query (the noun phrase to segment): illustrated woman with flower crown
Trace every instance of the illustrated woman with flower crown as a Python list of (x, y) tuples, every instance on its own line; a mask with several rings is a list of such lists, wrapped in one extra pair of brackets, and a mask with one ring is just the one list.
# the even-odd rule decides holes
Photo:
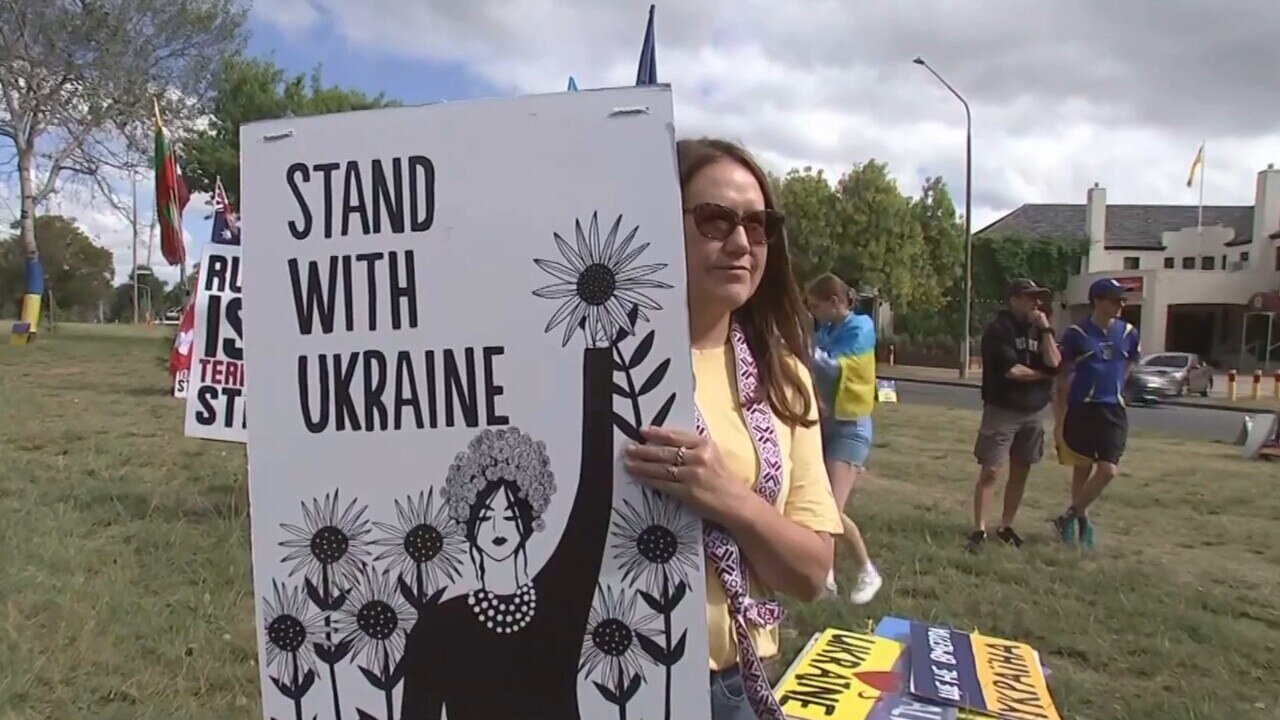
[[(475, 436), (449, 469), (444, 491), (451, 518), (463, 529), (470, 560), (481, 588), (422, 610), (405, 644), (402, 718), (438, 720), (445, 711), (449, 720), (483, 720), (532, 717), (578, 719), (577, 672), (582, 639), (598, 577), (610, 515), (612, 490), (612, 432), (609, 423), (593, 423), (605, 431), (587, 428), (584, 421), (582, 473), (568, 521), (555, 550), (544, 566), (531, 572), (527, 556), (528, 541), (547, 528), (543, 516), (557, 490), (545, 445), (516, 428), (487, 429)], [(586, 391), (586, 403), (599, 402), (595, 392)], [(605, 385), (604, 402), (609, 399), (609, 385)], [(598, 417), (584, 410), (584, 418)]]

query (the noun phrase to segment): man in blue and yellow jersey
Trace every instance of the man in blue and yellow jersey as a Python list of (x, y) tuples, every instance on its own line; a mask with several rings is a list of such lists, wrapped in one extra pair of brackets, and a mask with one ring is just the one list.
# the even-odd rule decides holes
[[(875, 328), (870, 317), (853, 312), (851, 289), (837, 276), (829, 274), (817, 278), (808, 286), (807, 305), (817, 324), (814, 340), (814, 379), (822, 413), (824, 456), (836, 503), (842, 511), (868, 459), (873, 435), (871, 415), (875, 399)], [(882, 579), (870, 558), (860, 531), (847, 514), (842, 514), (843, 540), (853, 552), (859, 566), (858, 578), (850, 597), (855, 604), (865, 604), (873, 598), (882, 585)], [(833, 577), (828, 580), (829, 589), (836, 589)]]
[(1123, 392), (1131, 367), (1140, 357), (1139, 331), (1119, 316), (1125, 304), (1124, 287), (1114, 279), (1106, 278), (1092, 283), (1088, 296), (1093, 309), (1091, 315), (1065, 331), (1062, 340), (1063, 371), (1058, 378), (1059, 403), (1065, 401), (1062, 432), (1063, 450), (1074, 467), (1070, 507), (1053, 522), (1065, 544), (1074, 545), (1078, 536), (1086, 548), (1092, 548), (1095, 540), (1094, 527), (1088, 516), (1088, 509), (1115, 476), (1127, 442), (1128, 424)]

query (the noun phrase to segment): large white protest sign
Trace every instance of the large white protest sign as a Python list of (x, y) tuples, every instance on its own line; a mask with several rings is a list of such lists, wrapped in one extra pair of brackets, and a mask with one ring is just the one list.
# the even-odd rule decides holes
[(669, 88), (647, 87), (392, 109), (257, 123), (242, 128), (244, 222), (257, 229), (245, 252), (246, 337), (254, 344), (247, 361), (254, 385), (253, 441), (249, 445), (249, 477), (264, 716), (280, 718), (448, 720), (629, 718), (703, 720), (709, 715), (705, 595), (700, 524), (682, 508), (634, 483), (621, 466), (620, 451), (643, 424), (694, 427), (681, 213)]
[(243, 332), (241, 246), (208, 244), (202, 258), (194, 309), (195, 315), (191, 343), (186, 402), (185, 435), (189, 437), (245, 443), (248, 439), (246, 416), (246, 383)]

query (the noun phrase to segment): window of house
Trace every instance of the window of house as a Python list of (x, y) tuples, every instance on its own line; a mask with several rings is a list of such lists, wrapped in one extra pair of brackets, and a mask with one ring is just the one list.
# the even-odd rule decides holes
[(1175, 258), (1170, 257), (1166, 257), (1163, 261), (1163, 267), (1166, 269), (1175, 269)]
[(1202, 256), (1201, 259), (1201, 266), (1200, 266), (1202, 270), (1215, 270), (1215, 258), (1211, 256)]
[(1196, 261), (1194, 257), (1183, 257), (1182, 260), (1182, 268), (1188, 270), (1194, 270), (1196, 266)]
[(1280, 271), (1280, 244), (1275, 249), (1275, 255), (1274, 268), (1276, 271)]
[(1083, 258), (1079, 256), (1076, 256), (1071, 259), (1069, 266), (1069, 275), (1080, 275), (1082, 271), (1082, 262)]
[(1227, 261), (1227, 257), (1225, 254), (1221, 256), (1221, 270), (1227, 270), (1228, 268)]
[(1134, 270), (1139, 269), (1140, 262), (1140, 258), (1135, 256), (1123, 257), (1123, 269), (1130, 270)]
[(1239, 260), (1243, 263), (1247, 263), (1249, 260), (1249, 251), (1243, 251), (1240, 253)]

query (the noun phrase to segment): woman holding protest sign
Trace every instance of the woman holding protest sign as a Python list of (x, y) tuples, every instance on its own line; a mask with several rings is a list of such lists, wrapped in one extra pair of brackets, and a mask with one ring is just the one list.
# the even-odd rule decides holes
[(647, 427), (642, 431), (648, 442), (627, 447), (626, 468), (645, 485), (682, 500), (705, 520), (704, 540), (708, 563), (707, 594), (713, 720), (783, 720), (761, 661), (776, 654), (781, 609), (774, 601), (752, 598), (772, 589), (807, 601), (821, 595), (832, 566), (834, 536), (843, 532), (824, 464), (818, 409), (806, 363), (808, 355), (803, 302), (790, 270), (784, 223), (765, 172), (744, 148), (721, 139), (682, 140), (677, 146), (683, 200), (691, 334), (698, 420), (696, 428)]

